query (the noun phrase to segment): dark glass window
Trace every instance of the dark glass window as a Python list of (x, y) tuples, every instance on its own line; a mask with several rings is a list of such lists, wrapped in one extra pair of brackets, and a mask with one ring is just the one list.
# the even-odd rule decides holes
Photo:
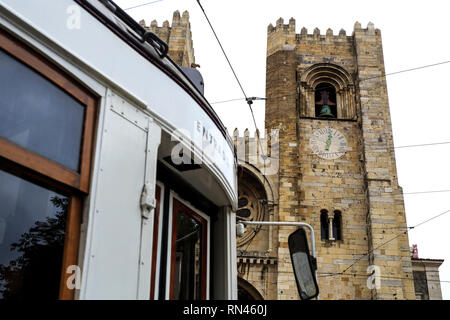
[(329, 230), (328, 215), (328, 211), (323, 209), (324, 210), (321, 210), (320, 218), (321, 230), (321, 239), (323, 240), (327, 240), (329, 237)]
[(202, 250), (203, 243), (202, 242), (202, 224), (195, 220), (190, 215), (183, 212), (178, 212), (175, 260), (174, 291), (174, 299), (186, 300), (201, 299)]
[(243, 218), (247, 220), (252, 220), (251, 218), (252, 214), (253, 204), (248, 198), (246, 195), (240, 195), (239, 199), (238, 200), (238, 209), (236, 212), (236, 216), (240, 218)]
[(0, 299), (74, 299), (75, 289), (64, 284), (73, 284), (72, 273), (64, 272), (69, 266), (78, 265), (78, 255), (83, 195), (88, 194), (90, 185), (91, 161), (94, 139), (97, 100), (89, 91), (54, 64), (0, 27)]
[(206, 299), (207, 295), (206, 288), (207, 288), (208, 254), (208, 220), (204, 218), (192, 209), (178, 200), (174, 198), (172, 210), (172, 232), (171, 257), (170, 299), (181, 300), (193, 300)]
[(5, 52), (0, 49), (0, 137), (10, 141), (42, 156), (58, 163), (74, 171), (79, 171), (80, 163), (80, 153), (85, 107), (54, 84)]
[(238, 199), (238, 207), (240, 208), (248, 205), (248, 199), (246, 197), (242, 197)]
[(251, 215), (251, 211), (248, 209), (240, 209), (238, 210), (237, 210), (236, 214), (238, 217), (245, 218), (249, 218)]
[(0, 299), (13, 299), (17, 300), (28, 299), (58, 299), (59, 289), (62, 267), (66, 224), (66, 217), (69, 199), (64, 196), (0, 170)]
[(333, 235), (336, 240), (342, 240), (342, 227), (341, 229), (342, 219), (341, 212), (337, 210), (335, 212), (334, 210), (333, 229)]

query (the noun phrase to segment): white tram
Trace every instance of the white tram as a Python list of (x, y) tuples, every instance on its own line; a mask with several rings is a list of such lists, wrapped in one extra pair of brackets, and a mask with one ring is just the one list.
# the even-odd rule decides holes
[(167, 46), (153, 34), (147, 32), (110, 0), (0, 0), (0, 299), (237, 299), (237, 289), (234, 212), (237, 201), (236, 159), (232, 141), (223, 125), (196, 85), (166, 54)]

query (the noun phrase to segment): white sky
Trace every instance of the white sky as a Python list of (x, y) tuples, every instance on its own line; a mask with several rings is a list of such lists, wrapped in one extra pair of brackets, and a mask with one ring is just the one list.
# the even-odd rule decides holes
[[(290, 17), (295, 17), (297, 34), (305, 26), (311, 34), (316, 26), (324, 35), (327, 28), (331, 28), (336, 35), (342, 27), (351, 36), (355, 21), (359, 21), (364, 28), (372, 21), (382, 34), (386, 73), (389, 73), (450, 60), (450, 0), (373, 1), (331, 0), (316, 1), (262, 0), (201, 0), (202, 4), (217, 33), (248, 96), (265, 97), (265, 75), (267, 26), (282, 17), (287, 25)], [(450, 141), (450, 91), (447, 76), (450, 72), (450, 63), (430, 68), (389, 76), (387, 80), (395, 146)], [(173, 11), (189, 11), (196, 61), (200, 65), (205, 84), (205, 95), (210, 102), (241, 98), (242, 94), (198, 5), (196, 0), (165, 0), (127, 11), (137, 20), (145, 19), (148, 24), (156, 18), (160, 27), (165, 19), (171, 23)], [(450, 145), (396, 149), (399, 183), (406, 192), (450, 189)], [(440, 277), (449, 283), (441, 283), (443, 298), (450, 299), (450, 232), (450, 213), (417, 228), (409, 233), (410, 244), (418, 244), (419, 258), (438, 258), (446, 260), (440, 268)], [(405, 195), (407, 223), (411, 226), (450, 209), (449, 193)], [(244, 101), (212, 105), (231, 134), (234, 128), (239, 127), (241, 134), (246, 127), (253, 133), (254, 128), (248, 108)], [(253, 104), (259, 129), (264, 129), (264, 101)], [(145, 3), (152, 0), (115, 0), (123, 9)]]

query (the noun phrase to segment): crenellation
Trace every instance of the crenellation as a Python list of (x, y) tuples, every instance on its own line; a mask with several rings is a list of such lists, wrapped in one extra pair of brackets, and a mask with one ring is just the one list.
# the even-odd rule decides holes
[(238, 136), (239, 138), (239, 132), (238, 128), (235, 128), (233, 132), (233, 139), (236, 140), (237, 138)]
[(328, 28), (326, 32), (327, 39), (328, 38), (334, 37), (333, 36), (333, 30), (330, 28)]
[(374, 24), (371, 22), (369, 22), (367, 26), (368, 34), (369, 35), (375, 35), (375, 31)]
[(278, 29), (283, 27), (284, 23), (284, 20), (281, 16), (276, 22), (276, 28)]
[(316, 27), (313, 32), (313, 36), (316, 40), (317, 39), (320, 37), (320, 29)]
[(289, 21), (289, 32), (294, 32), (295, 34), (295, 29), (296, 23), (295, 19), (291, 17)]
[(182, 25), (186, 25), (189, 24), (189, 13), (188, 11), (184, 11), (182, 15), (181, 22)]
[(177, 9), (173, 14), (172, 23), (172, 27), (175, 27), (180, 25), (181, 24), (181, 20), (180, 13)]
[(158, 22), (154, 19), (150, 24), (150, 26), (146, 26), (145, 20), (140, 20), (139, 24), (149, 31), (154, 33), (162, 40), (168, 44), (169, 48), (168, 55), (179, 65), (185, 67), (190, 67), (195, 64), (195, 60), (192, 36), (190, 27), (188, 11), (184, 11), (181, 17), (179, 10), (173, 12), (172, 23), (171, 25), (168, 20), (164, 21), (161, 27), (158, 26)]
[[(324, 35), (321, 35), (319, 28), (315, 28), (312, 34), (308, 34), (308, 29), (303, 26), (299, 33), (296, 33), (296, 23), (294, 18), (289, 19), (289, 24), (284, 24), (284, 18), (279, 18), (276, 22), (275, 27), (270, 23), (267, 29), (268, 34), (267, 55), (270, 55), (279, 50), (291, 50), (293, 45), (297, 45), (304, 42), (313, 43), (319, 41), (326, 45), (346, 45), (354, 40), (352, 36), (347, 36), (345, 30), (341, 29), (338, 35), (335, 35), (332, 29), (328, 28)], [(374, 30), (377, 34), (378, 29)]]

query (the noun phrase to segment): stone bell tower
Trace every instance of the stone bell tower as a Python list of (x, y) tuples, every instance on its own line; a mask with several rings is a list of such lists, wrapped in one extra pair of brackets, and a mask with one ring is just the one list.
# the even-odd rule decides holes
[[(278, 197), (277, 221), (304, 221), (312, 225), (315, 231), (320, 299), (415, 299), (402, 189), (398, 184), (382, 47), (381, 32), (371, 23), (364, 29), (357, 21), (351, 36), (342, 30), (336, 36), (330, 28), (322, 35), (317, 27), (311, 35), (304, 27), (298, 35), (295, 30), (295, 20), (291, 18), (286, 25), (281, 17), (274, 26), (268, 26), (266, 81), (266, 130), (279, 129), (279, 170), (275, 177)], [(280, 227), (277, 234), (277, 299), (299, 299), (292, 271), (287, 240), (294, 227)]]
[(174, 62), (181, 66), (189, 68), (195, 67), (195, 60), (193, 43), (188, 11), (184, 11), (180, 17), (180, 13), (178, 10), (173, 13), (172, 24), (170, 25), (168, 21), (164, 21), (161, 27), (159, 27), (157, 21), (153, 20), (149, 26), (146, 25), (145, 20), (141, 20), (140, 24), (148, 30), (154, 33), (169, 45), (169, 50), (168, 55), (172, 58)]

